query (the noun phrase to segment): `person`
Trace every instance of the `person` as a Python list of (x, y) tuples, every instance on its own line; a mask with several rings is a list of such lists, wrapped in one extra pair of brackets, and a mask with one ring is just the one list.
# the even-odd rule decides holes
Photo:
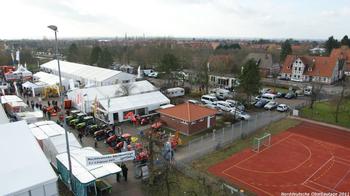
[(96, 140), (95, 139), (94, 146), (96, 148), (98, 148), (98, 144)]
[(43, 114), (46, 119), (46, 116), (47, 110), (45, 106), (42, 111), (43, 111)]
[(82, 133), (80, 133), (79, 132), (78, 137), (81, 143), (84, 143), (82, 141), (82, 137), (83, 137)]
[[(120, 173), (119, 171), (116, 175), (116, 178), (117, 182), (120, 182)], [(122, 166), (120, 164), (116, 164), (120, 167)]]
[(39, 108), (39, 104), (37, 103), (35, 103), (35, 107), (38, 109)]
[(127, 181), (128, 169), (127, 167), (123, 162), (121, 166), (122, 171), (125, 181)]
[(49, 100), (46, 102), (48, 102), (48, 106), (49, 108), (51, 104)]
[(51, 113), (48, 111), (47, 110), (48, 120), (51, 120)]

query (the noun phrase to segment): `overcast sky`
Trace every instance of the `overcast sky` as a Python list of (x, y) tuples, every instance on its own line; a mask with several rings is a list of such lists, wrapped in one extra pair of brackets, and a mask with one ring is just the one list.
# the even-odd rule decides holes
[(43, 37), (52, 38), (53, 34), (46, 26), (52, 24), (58, 25), (60, 37), (99, 37), (106, 36), (111, 37), (128, 35), (133, 36), (157, 36), (190, 37), (257, 38), (290, 38), (325, 39), (331, 35), (339, 39), (344, 35), (350, 33), (349, 19), (350, 15), (350, 0), (137, 0), (4, 0), (0, 0), (0, 16), (1, 20), (0, 39), (43, 38)]

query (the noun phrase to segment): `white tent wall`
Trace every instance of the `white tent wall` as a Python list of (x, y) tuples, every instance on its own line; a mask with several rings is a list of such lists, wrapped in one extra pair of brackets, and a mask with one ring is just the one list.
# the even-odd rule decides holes
[[(18, 121), (20, 122), (9, 123), (0, 125), (0, 153), (5, 159), (2, 160), (4, 166), (0, 168), (0, 182), (1, 186), (0, 191), (0, 195), (9, 195), (13, 196), (22, 195), (54, 196), (58, 195), (57, 185), (56, 184), (58, 178), (46, 159), (44, 154), (37, 143), (25, 121)], [(19, 145), (13, 145), (13, 139), (15, 138)], [(11, 146), (11, 150), (8, 150), (9, 146)]]
[(1, 103), (0, 104), (0, 124), (10, 123), (9, 122), (9, 120), (7, 115)]

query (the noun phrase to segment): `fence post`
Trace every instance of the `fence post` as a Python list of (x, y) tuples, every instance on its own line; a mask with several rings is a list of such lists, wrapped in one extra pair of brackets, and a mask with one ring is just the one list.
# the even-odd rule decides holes
[(222, 137), (224, 141), (225, 135), (225, 128), (222, 128), (223, 132), (223, 137)]
[(255, 130), (257, 127), (258, 115), (259, 114), (256, 114), (255, 123)]
[[(241, 120), (240, 123), (240, 138), (242, 134), (242, 128), (243, 124)], [(249, 122), (248, 121), (248, 123), (249, 123)]]
[(213, 129), (212, 138), (214, 141), (215, 139), (215, 135), (216, 129)]

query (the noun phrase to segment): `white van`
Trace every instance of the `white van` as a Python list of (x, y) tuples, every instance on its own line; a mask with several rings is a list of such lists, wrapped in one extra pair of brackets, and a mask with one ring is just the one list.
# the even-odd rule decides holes
[(175, 88), (171, 88), (167, 89), (165, 93), (167, 97), (171, 98), (176, 97), (184, 96), (185, 95), (185, 91), (184, 88), (176, 87)]
[(216, 102), (219, 100), (215, 97), (210, 95), (203, 95), (201, 98), (201, 102), (205, 104), (209, 104), (216, 105)]
[(226, 89), (218, 88), (214, 89), (213, 88), (210, 92), (215, 94), (218, 99), (223, 100), (229, 97), (230, 93), (230, 91)]
[(266, 94), (261, 95), (261, 99), (271, 102), (269, 101), (275, 101), (275, 100), (277, 97), (277, 95), (269, 93), (264, 93)]
[(220, 109), (226, 112), (231, 112), (229, 111), (236, 109), (233, 107), (231, 107), (230, 103), (229, 103), (225, 101), (217, 101), (216, 104), (217, 102), (216, 106)]

